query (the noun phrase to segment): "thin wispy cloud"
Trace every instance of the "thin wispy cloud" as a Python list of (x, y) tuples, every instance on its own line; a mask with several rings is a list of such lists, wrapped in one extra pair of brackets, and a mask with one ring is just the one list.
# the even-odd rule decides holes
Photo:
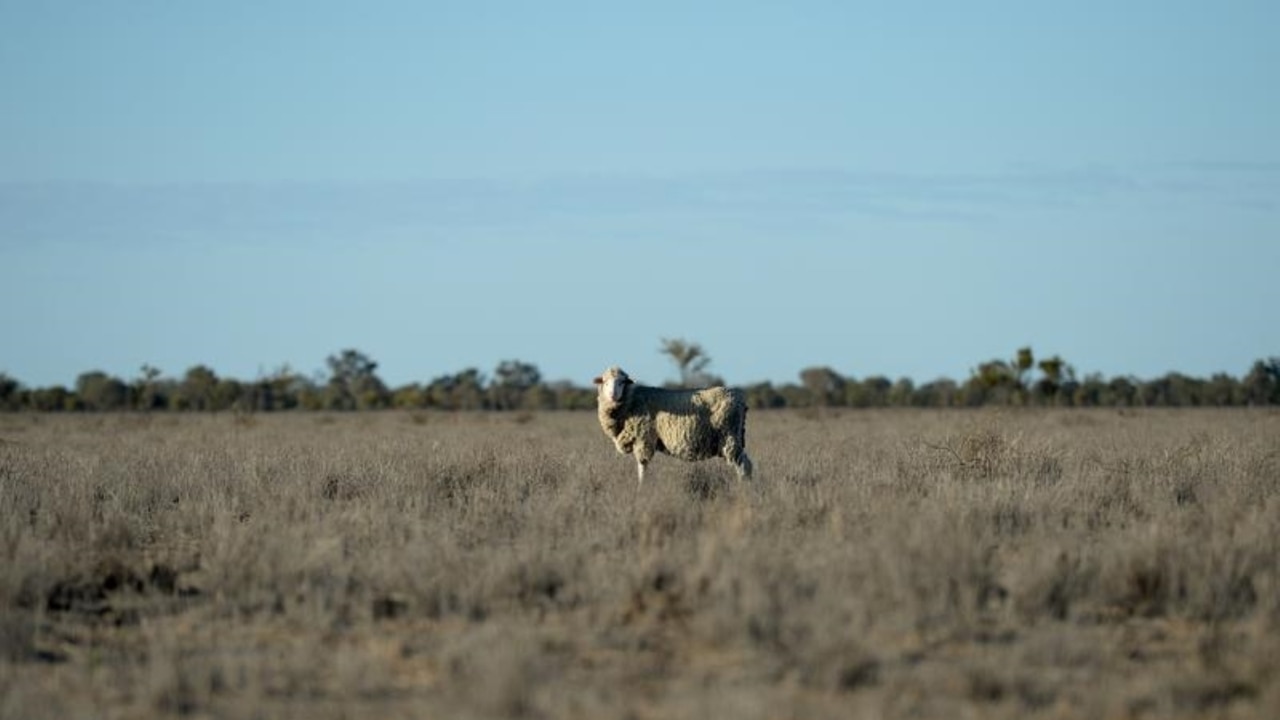
[(667, 176), (574, 176), (532, 180), (460, 179), (378, 183), (212, 183), (184, 184), (8, 183), (0, 185), (0, 239), (7, 244), (30, 242), (165, 241), (214, 237), (270, 240), (285, 234), (307, 234), (317, 241), (336, 238), (431, 237), (453, 230), (501, 230), (591, 222), (605, 225), (638, 217), (650, 224), (691, 219), (703, 221), (726, 220), (866, 218), (887, 222), (966, 225), (998, 222), (1005, 213), (1044, 210), (1082, 210), (1098, 205), (1121, 206), (1162, 200), (1272, 210), (1280, 193), (1280, 168), (1273, 164), (1201, 163), (1130, 172), (1106, 167), (1062, 168), (1022, 168), (990, 173), (918, 173), (791, 169)]

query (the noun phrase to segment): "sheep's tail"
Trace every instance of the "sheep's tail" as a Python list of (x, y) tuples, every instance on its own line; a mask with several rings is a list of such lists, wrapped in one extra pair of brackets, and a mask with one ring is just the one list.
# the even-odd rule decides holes
[(747, 415), (749, 411), (749, 407), (744, 404), (742, 410), (736, 432), (737, 432), (739, 447), (744, 454), (747, 449), (746, 426)]

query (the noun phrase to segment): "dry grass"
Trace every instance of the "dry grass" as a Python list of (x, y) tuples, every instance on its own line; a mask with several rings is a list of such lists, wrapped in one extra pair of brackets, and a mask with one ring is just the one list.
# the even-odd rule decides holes
[(752, 413), (750, 440), (759, 478), (740, 486), (724, 463), (685, 464), (659, 457), (643, 490), (636, 492), (633, 463), (615, 454), (590, 413), (524, 415), (0, 416), (0, 717), (528, 717), (532, 718), (1033, 717), (1280, 717), (1280, 414), (1244, 411), (884, 412), (816, 415)]

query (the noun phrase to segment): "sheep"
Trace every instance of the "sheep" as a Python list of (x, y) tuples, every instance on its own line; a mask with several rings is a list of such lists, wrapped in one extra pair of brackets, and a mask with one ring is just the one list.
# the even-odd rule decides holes
[(657, 451), (687, 461), (698, 461), (718, 456), (724, 457), (742, 479), (752, 476), (753, 464), (746, 452), (746, 401), (743, 391), (718, 386), (699, 390), (672, 390), (636, 384), (624, 371), (614, 365), (592, 380), (598, 387), (598, 418), (602, 428), (621, 454), (635, 456), (639, 483), (643, 484), (646, 467)]

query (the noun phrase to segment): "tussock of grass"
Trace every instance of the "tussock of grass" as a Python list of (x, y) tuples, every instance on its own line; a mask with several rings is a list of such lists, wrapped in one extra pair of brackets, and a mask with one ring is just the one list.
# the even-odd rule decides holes
[(759, 478), (742, 485), (722, 463), (684, 464), (660, 457), (642, 489), (587, 413), (496, 416), (439, 413), (319, 415), (0, 417), (0, 585), (0, 717), (298, 716), (599, 717), (1101, 717), (1271, 717), (1280, 705), (1280, 415), (1238, 410), (1163, 412), (880, 412), (752, 414), (751, 441)]

